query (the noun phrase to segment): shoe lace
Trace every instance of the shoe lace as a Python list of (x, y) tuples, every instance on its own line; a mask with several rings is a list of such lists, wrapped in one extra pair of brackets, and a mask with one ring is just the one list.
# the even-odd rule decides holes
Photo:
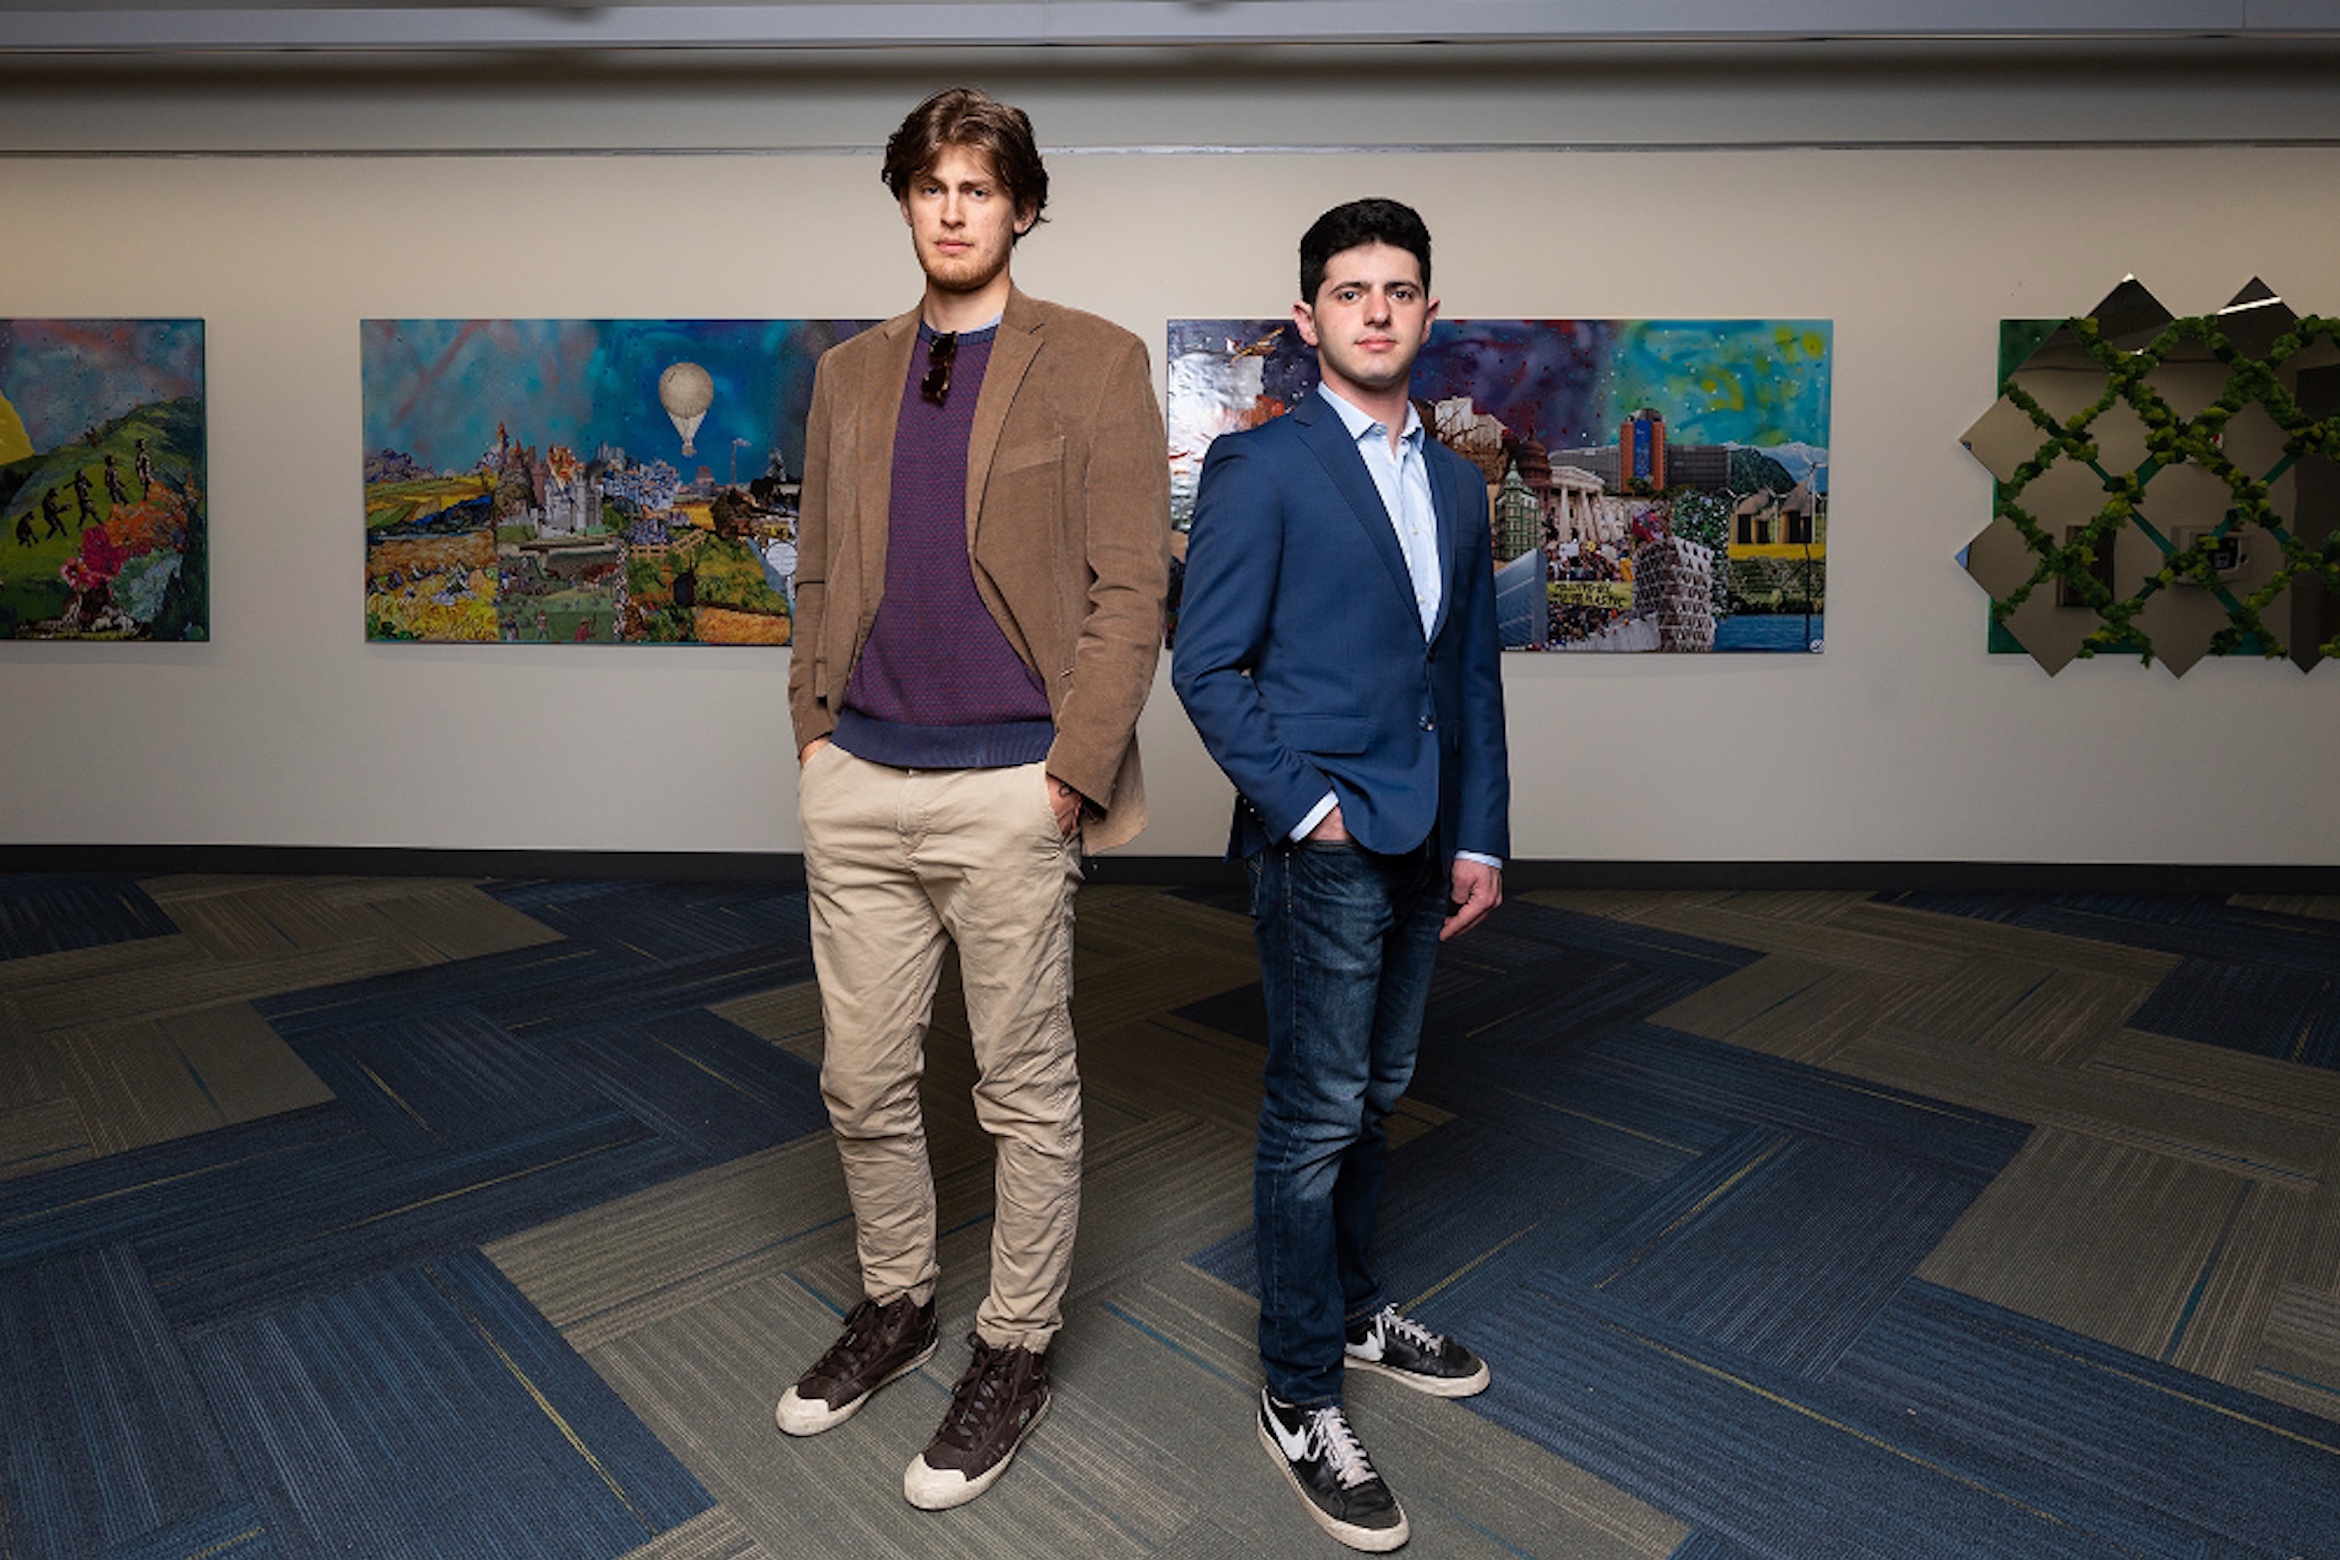
[(1000, 1412), (1009, 1397), (1014, 1349), (991, 1349), (978, 1341), (969, 1365), (954, 1386), (952, 1401), (936, 1437), (962, 1447), (971, 1447), (979, 1437), (981, 1427)]
[(816, 1364), (815, 1372), (841, 1378), (852, 1374), (882, 1347), (882, 1311), (875, 1302), (865, 1298), (848, 1311), (843, 1332)]
[(1342, 1487), (1350, 1490), (1374, 1480), (1379, 1476), (1340, 1407), (1332, 1406), (1317, 1411), (1311, 1423), (1309, 1452), (1325, 1461)]
[(1385, 1333), (1395, 1333), (1426, 1353), (1437, 1354), (1443, 1350), (1445, 1339), (1442, 1335), (1429, 1329), (1416, 1320), (1399, 1312), (1393, 1307), (1385, 1307), (1378, 1317)]

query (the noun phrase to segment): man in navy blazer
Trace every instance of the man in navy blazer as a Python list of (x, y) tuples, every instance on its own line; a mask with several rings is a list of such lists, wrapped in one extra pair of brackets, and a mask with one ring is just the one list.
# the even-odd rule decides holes
[(1247, 861), (1270, 1031), (1254, 1188), (1263, 1366), (1259, 1435), (1321, 1526), (1352, 1548), (1388, 1551), (1407, 1541), (1405, 1516), (1359, 1443), (1341, 1404), (1344, 1367), (1372, 1369), (1437, 1396), (1483, 1391), (1490, 1370), (1475, 1354), (1389, 1305), (1367, 1256), (1386, 1160), (1384, 1119), (1411, 1079), (1437, 943), (1472, 927), (1500, 902), (1509, 792), (1487, 491), (1477, 469), (1430, 438), (1408, 396), (1411, 368), (1434, 320), (1428, 229), (1408, 206), (1376, 198), (1329, 210), (1302, 237), (1297, 328), (1319, 355), (1321, 386), (1283, 418), (1213, 442), (1200, 473), (1172, 680), (1205, 744), (1239, 791), (1228, 855)]

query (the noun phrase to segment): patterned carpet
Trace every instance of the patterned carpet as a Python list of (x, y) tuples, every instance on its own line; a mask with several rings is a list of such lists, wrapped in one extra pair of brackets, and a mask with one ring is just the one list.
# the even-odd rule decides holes
[[(849, 1218), (816, 1087), (820, 1034), (801, 892), (744, 884), (53, 875), (0, 880), (0, 1560), (301, 1560), (329, 1556), (675, 1560), (948, 1555), (1256, 1560), (1331, 1555), (1253, 1439), (1248, 1172), (1263, 1024), (1246, 920), (1224, 892), (1092, 887), (1081, 898), (1077, 1003), (1089, 1137), (1082, 1232), (1050, 1419), (997, 1490), (952, 1514), (909, 1509), (899, 1475), (940, 1414), (984, 1275), (991, 1186), (961, 1008), (945, 996), (924, 1084), (943, 1207), (945, 1348), (834, 1434), (794, 1443), (772, 1429), (769, 1406), (857, 1296)], [(1395, 1294), (1492, 1358), (1495, 1387), (1459, 1405), (1356, 1380), (1350, 1408), (1430, 1555), (1670, 1560), (2336, 1559), (2340, 1528), (2340, 902), (2316, 898), (1669, 892), (1524, 895), (1445, 955), (1417, 1081), (1398, 1118), (1382, 1255)]]

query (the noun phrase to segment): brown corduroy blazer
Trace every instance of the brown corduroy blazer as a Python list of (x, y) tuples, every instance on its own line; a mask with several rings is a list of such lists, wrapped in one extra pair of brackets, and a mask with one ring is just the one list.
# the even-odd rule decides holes
[[(1083, 827), (1086, 849), (1107, 850), (1137, 835), (1146, 818), (1134, 731), (1161, 649), (1169, 551), (1166, 437), (1144, 345), (1130, 332), (1095, 316), (1013, 293), (1006, 305), (977, 400), (969, 446), (966, 514), (970, 557), (979, 594), (1013, 649), (1044, 681), (1056, 732), (1046, 768), (1103, 810)], [(879, 608), (886, 572), (893, 443), (920, 316), (915, 309), (841, 343), (820, 359), (808, 421), (801, 501), (789, 695), (796, 747), (828, 734)]]

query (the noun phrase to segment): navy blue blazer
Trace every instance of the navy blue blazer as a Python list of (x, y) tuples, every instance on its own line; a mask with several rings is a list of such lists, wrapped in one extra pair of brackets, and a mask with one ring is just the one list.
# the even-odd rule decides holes
[(1245, 858), (1290, 833), (1330, 790), (1337, 796), (1348, 832), (1369, 850), (1398, 854), (1435, 837), (1442, 862), (1463, 850), (1508, 859), (1508, 766), (1486, 485), (1477, 469), (1429, 437), (1424, 441), (1444, 584), (1437, 622), (1425, 637), (1403, 554), (1371, 476), (1334, 407), (1313, 393), (1283, 418), (1212, 442), (1200, 475), (1173, 656), (1172, 683), (1209, 751), (1240, 793), (1227, 854)]

